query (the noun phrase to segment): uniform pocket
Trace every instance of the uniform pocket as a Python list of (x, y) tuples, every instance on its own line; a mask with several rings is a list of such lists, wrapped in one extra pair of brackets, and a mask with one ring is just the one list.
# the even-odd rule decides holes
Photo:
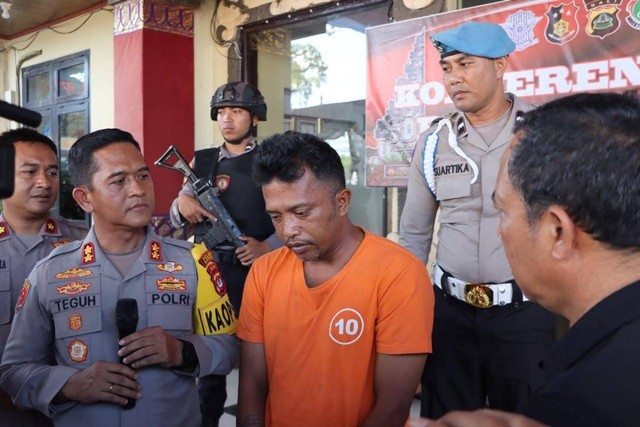
[(165, 304), (161, 305), (147, 306), (148, 314), (148, 321), (149, 327), (155, 326), (159, 326), (166, 330), (185, 331), (191, 331), (193, 323), (193, 315), (191, 306), (182, 306), (176, 305)]
[(102, 317), (100, 307), (95, 308), (72, 310), (59, 313), (53, 316), (55, 332), (56, 344), (58, 351), (67, 362), (68, 365), (80, 368), (84, 368), (89, 366), (96, 361), (101, 360), (103, 356), (101, 351), (102, 347), (101, 338), (102, 334)]
[(471, 194), (471, 187), (470, 182), (471, 178), (468, 174), (464, 176), (448, 177), (437, 180), (436, 184), (437, 186), (437, 200), (441, 201), (467, 197)]
[(0, 260), (1, 264), (0, 275), (0, 325), (9, 323), (11, 319), (12, 308), (11, 303), (10, 263), (10, 259), (4, 259)]

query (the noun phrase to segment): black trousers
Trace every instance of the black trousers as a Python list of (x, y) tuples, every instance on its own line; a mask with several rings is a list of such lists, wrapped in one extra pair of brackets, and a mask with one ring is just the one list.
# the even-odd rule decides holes
[[(210, 375), (198, 378), (198, 390), (202, 422), (201, 427), (217, 427), (220, 419), (224, 412), (224, 408), (227, 396), (226, 387), (226, 375)], [(239, 264), (218, 263), (218, 267), (223, 278), (227, 286), (227, 292), (231, 302), (237, 314), (239, 314), (244, 286), (249, 269)]]
[(437, 418), (452, 410), (472, 410), (488, 406), (495, 409), (513, 411), (523, 404), (530, 394), (544, 383), (543, 371), (538, 368), (538, 363), (555, 342), (556, 316), (538, 305), (530, 302), (515, 303), (489, 308), (477, 308), (448, 295), (438, 288), (434, 287), (436, 297), (434, 327), (432, 336), (433, 354), (429, 355), (422, 378), (421, 417)]

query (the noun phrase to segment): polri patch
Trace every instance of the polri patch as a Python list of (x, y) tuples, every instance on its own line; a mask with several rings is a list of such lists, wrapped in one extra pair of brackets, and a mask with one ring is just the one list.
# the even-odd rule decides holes
[(69, 329), (74, 330), (72, 331), (77, 331), (82, 328), (83, 324), (83, 322), (82, 315), (78, 313), (74, 313), (74, 314), (69, 315)]
[(80, 363), (84, 362), (87, 358), (88, 352), (88, 348), (86, 344), (82, 341), (78, 339), (75, 339), (69, 343), (68, 348), (68, 353), (72, 361), (77, 362), (75, 363)]
[(27, 279), (25, 279), (17, 302), (15, 308), (15, 313), (17, 313), (24, 305), (29, 292), (31, 287), (31, 282)]

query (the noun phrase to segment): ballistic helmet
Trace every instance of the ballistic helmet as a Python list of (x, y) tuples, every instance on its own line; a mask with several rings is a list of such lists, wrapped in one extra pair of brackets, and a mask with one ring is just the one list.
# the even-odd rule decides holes
[(236, 107), (246, 109), (251, 113), (256, 115), (260, 121), (266, 121), (267, 117), (267, 106), (262, 95), (258, 89), (249, 83), (243, 82), (230, 82), (219, 87), (214, 94), (211, 100), (211, 119), (215, 121), (217, 120), (218, 109), (226, 107)]

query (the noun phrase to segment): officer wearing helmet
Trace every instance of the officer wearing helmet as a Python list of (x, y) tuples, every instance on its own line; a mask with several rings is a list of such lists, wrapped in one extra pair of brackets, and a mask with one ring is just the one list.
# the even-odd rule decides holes
[[(212, 251), (221, 273), (227, 283), (229, 297), (235, 309), (239, 313), (244, 284), (249, 268), (256, 258), (282, 245), (267, 214), (261, 188), (252, 181), (252, 167), (256, 144), (255, 136), (258, 123), (267, 119), (267, 107), (263, 97), (257, 88), (247, 82), (231, 82), (218, 87), (211, 100), (211, 119), (217, 122), (225, 142), (220, 146), (196, 151), (192, 166), (199, 177), (209, 176), (218, 188), (221, 201), (244, 235), (245, 245), (239, 248), (228, 246), (215, 247)], [(191, 185), (186, 183), (172, 204), (170, 213), (173, 225), (179, 227), (195, 223), (195, 241), (199, 242), (205, 231), (201, 223), (207, 218), (216, 218), (202, 207), (195, 197)], [(226, 378), (222, 376), (201, 377), (198, 384), (203, 421), (202, 426), (216, 426), (223, 411), (226, 398)]]

